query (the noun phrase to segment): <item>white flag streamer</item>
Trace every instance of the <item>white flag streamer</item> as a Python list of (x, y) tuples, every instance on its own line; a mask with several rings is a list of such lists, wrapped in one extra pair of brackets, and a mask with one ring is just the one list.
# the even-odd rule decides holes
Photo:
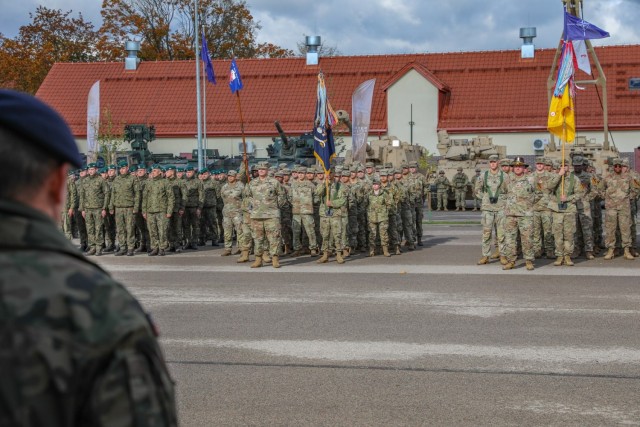
[(575, 54), (577, 59), (578, 68), (586, 73), (586, 74), (591, 75), (591, 68), (587, 49), (586, 44), (584, 40), (574, 40), (573, 42)]
[(100, 81), (96, 81), (91, 88), (87, 100), (87, 156), (94, 160), (98, 148), (97, 145), (97, 139), (99, 131), (100, 115)]
[(353, 93), (352, 98), (352, 157), (354, 161), (359, 161), (364, 163), (366, 160), (366, 146), (370, 124), (370, 120), (373, 94), (375, 83), (375, 79), (371, 79), (360, 84)]

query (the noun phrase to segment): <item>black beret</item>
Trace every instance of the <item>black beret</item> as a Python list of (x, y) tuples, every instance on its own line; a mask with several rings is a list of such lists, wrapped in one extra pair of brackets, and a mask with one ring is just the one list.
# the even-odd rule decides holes
[(55, 158), (70, 163), (76, 167), (82, 167), (82, 160), (74, 138), (67, 124), (57, 112), (40, 100), (30, 95), (12, 90), (0, 90), (0, 127), (4, 128), (24, 139), (29, 141), (50, 153)]

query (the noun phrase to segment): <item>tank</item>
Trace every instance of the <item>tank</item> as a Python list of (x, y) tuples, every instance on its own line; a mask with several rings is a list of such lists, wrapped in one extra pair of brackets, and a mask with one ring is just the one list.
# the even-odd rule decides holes
[[(596, 139), (588, 139), (584, 136), (577, 136), (573, 144), (565, 144), (565, 162), (570, 164), (572, 157), (576, 154), (580, 155), (592, 161), (598, 173), (602, 173), (608, 169), (611, 160), (620, 156), (618, 149), (613, 145), (601, 143), (596, 143)], [(555, 161), (561, 162), (562, 156), (562, 150), (551, 142), (545, 146), (544, 152), (544, 156)]]
[[(489, 156), (496, 155), (500, 158), (506, 157), (506, 147), (494, 144), (492, 138), (487, 136), (478, 136), (471, 139), (451, 139), (445, 129), (438, 131), (438, 141), (437, 148), (441, 157), (437, 164), (437, 171), (444, 170), (447, 177), (451, 183), (460, 166), (470, 181), (475, 174), (475, 170), (479, 168), (482, 171), (489, 169)], [(469, 200), (473, 198), (471, 186), (468, 185), (466, 199)], [(450, 191), (449, 196), (449, 200), (455, 200), (455, 194)]]
[(314, 154), (314, 142), (312, 133), (305, 133), (297, 137), (291, 137), (286, 135), (279, 122), (275, 120), (274, 124), (280, 136), (272, 138), (273, 143), (268, 146), (266, 150), (269, 156), (268, 162), (275, 165), (282, 163), (286, 163), (289, 168), (295, 165), (301, 165), (307, 167), (315, 165), (316, 161)]

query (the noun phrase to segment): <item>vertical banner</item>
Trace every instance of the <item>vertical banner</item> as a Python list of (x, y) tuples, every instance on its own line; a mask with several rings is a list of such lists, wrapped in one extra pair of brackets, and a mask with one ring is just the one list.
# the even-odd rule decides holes
[(95, 161), (98, 148), (97, 140), (98, 138), (100, 118), (100, 81), (96, 81), (90, 89), (87, 101), (87, 156), (93, 161)]
[(352, 98), (352, 157), (354, 161), (358, 161), (364, 163), (366, 160), (366, 146), (370, 124), (371, 110), (373, 94), (375, 83), (375, 79), (371, 79), (360, 84), (353, 93)]

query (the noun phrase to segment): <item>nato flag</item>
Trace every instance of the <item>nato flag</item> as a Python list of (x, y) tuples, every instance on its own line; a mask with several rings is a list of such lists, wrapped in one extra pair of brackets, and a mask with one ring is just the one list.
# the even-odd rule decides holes
[(229, 83), (230, 87), (232, 93), (235, 93), (243, 88), (243, 84), (241, 78), (236, 62), (234, 57), (231, 62), (230, 69)]
[(610, 34), (594, 25), (577, 17), (572, 15), (565, 11), (565, 41), (577, 40), (598, 39), (609, 37)]
[(206, 71), (207, 79), (210, 83), (216, 84), (216, 80), (214, 71), (213, 67), (209, 53), (204, 31), (202, 33), (202, 44), (201, 57), (204, 62)]

